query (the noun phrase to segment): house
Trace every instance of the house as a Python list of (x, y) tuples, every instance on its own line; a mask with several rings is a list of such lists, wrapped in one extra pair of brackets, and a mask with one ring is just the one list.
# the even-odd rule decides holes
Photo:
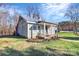
[(69, 24), (60, 24), (59, 27), (59, 31), (73, 31), (74, 27), (75, 26), (71, 23), (67, 23)]
[(75, 24), (69, 21), (64, 21), (60, 23), (59, 22), (58, 29), (60, 31), (75, 31), (75, 27), (78, 32), (79, 30), (79, 22), (78, 22)]
[(32, 14), (33, 15), (29, 15), (31, 16), (29, 17), (24, 18), (23, 16), (17, 14), (13, 16), (10, 16), (10, 14), (8, 14), (8, 11), (2, 11), (4, 12), (0, 12), (0, 36), (7, 36), (18, 35), (26, 37), (29, 39), (33, 38), (42, 37), (44, 38), (45, 36), (45, 38), (51, 36), (49, 37), (55, 36), (56, 33), (55, 32), (57, 28), (57, 25), (53, 23), (44, 21), (45, 20), (41, 20), (42, 18), (37, 15), (36, 16)]
[(17, 26), (16, 32), (18, 32), (16, 33), (22, 36), (27, 37), (29, 39), (33, 38), (42, 37), (46, 38), (48, 36), (52, 37), (55, 36), (57, 28), (57, 25), (56, 24), (44, 21), (26, 21), (26, 19), (25, 19), (21, 16), (20, 15), (19, 20)]

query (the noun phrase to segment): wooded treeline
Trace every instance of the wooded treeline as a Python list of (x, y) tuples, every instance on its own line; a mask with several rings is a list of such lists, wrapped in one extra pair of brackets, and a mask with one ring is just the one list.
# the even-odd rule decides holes
[[(19, 18), (19, 16), (23, 16), (17, 12), (19, 11), (15, 11), (17, 10), (14, 8), (13, 9), (12, 13), (13, 11), (13, 15), (11, 15), (8, 9), (6, 10), (5, 6), (6, 7), (7, 4), (0, 4), (0, 8), (2, 5), (4, 9), (5, 8), (5, 10), (3, 11), (4, 10), (0, 10), (0, 36), (1, 36), (5, 35), (3, 36), (8, 35), (15, 35), (16, 33), (17, 28), (16, 30), (16, 28), (18, 24)], [(39, 12), (39, 8), (35, 5), (32, 5), (28, 6), (24, 9), (26, 9), (25, 13), (27, 10), (27, 13), (24, 19), (27, 20), (33, 21), (37, 21), (41, 20), (41, 16)]]
[(8, 11), (0, 11), (0, 36), (1, 36), (5, 35), (3, 36), (8, 35), (14, 35), (15, 31), (16, 33), (16, 28), (19, 18), (20, 17), (16, 14), (12, 16), (10, 15)]

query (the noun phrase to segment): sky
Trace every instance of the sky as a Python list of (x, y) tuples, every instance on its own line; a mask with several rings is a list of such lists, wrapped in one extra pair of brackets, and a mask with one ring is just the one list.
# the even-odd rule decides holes
[(10, 4), (6, 3), (8, 4), (3, 3), (5, 4), (0, 4), (0, 10), (8, 10), (11, 15), (15, 15), (14, 14), (15, 9), (16, 11), (17, 12), (23, 16), (26, 16), (27, 14), (27, 7), (33, 6), (38, 7), (39, 11), (39, 12), (43, 18), (45, 20), (49, 22), (57, 23), (63, 21), (70, 20), (70, 19), (64, 16), (67, 10), (67, 9), (71, 7), (71, 9), (74, 5), (74, 7), (78, 7), (79, 5), (78, 3), (74, 4), (75, 3), (71, 4), (73, 3), (8, 3)]

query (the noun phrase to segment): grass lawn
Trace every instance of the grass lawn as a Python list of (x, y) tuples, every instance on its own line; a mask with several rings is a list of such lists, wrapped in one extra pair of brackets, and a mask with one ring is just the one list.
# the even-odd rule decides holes
[(6, 38), (2, 37), (4, 38), (0, 38), (0, 55), (5, 55), (3, 56), (7, 55), (8, 57), (8, 55), (15, 56), (19, 56), (17, 55), (21, 56), (19, 55), (24, 56), (24, 55), (29, 56), (50, 56), (48, 55), (52, 56), (56, 56), (63, 55), (61, 56), (66, 55), (79, 55), (79, 42), (73, 42), (61, 40), (54, 40), (41, 42), (37, 43), (38, 42), (28, 42), (24, 39), (26, 38), (12, 37), (4, 37)]
[(79, 42), (79, 35), (77, 35), (72, 32), (59, 32), (58, 35), (64, 39), (72, 40), (76, 40), (77, 41), (78, 40)]
[(60, 32), (58, 33), (60, 36), (67, 37), (78, 37), (78, 35), (77, 35), (72, 32)]

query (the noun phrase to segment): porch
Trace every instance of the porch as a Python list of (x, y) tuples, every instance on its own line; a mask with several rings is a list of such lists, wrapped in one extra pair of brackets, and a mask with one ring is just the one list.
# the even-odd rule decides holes
[(50, 35), (49, 30), (50, 26), (46, 25), (38, 25), (38, 34), (36, 35), (40, 36), (44, 36), (43, 37)]
[(51, 39), (53, 37), (57, 36), (55, 32), (55, 25), (49, 23), (41, 22), (39, 23), (38, 24), (38, 28), (37, 26), (38, 32), (37, 37), (40, 38), (47, 39)]

